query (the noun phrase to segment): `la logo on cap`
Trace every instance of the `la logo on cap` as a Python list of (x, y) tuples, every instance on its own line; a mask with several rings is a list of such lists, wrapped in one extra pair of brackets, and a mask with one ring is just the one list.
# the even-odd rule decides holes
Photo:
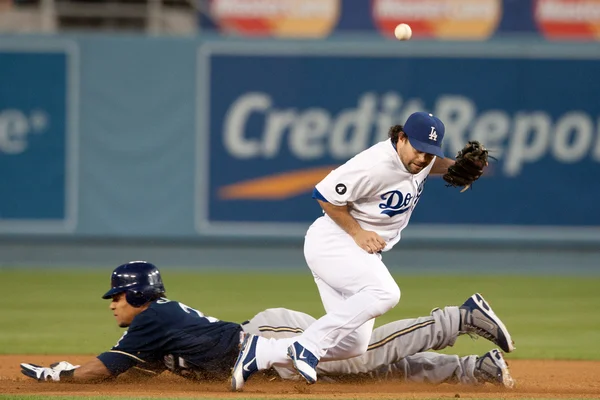
[(437, 134), (435, 129), (436, 128), (432, 126), (431, 129), (431, 131), (429, 135), (429, 140), (436, 141), (437, 143)]
[(445, 127), (441, 120), (430, 113), (422, 112), (415, 112), (408, 117), (402, 129), (406, 135), (411, 146), (418, 151), (423, 153), (432, 154), (438, 157), (444, 157), (441, 147), (445, 133)]

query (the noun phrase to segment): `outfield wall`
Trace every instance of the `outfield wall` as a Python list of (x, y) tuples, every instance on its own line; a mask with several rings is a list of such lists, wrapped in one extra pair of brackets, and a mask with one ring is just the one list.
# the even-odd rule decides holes
[(404, 238), (410, 242), (435, 246), (450, 240), (463, 246), (519, 245), (600, 248), (599, 176), (600, 168), (600, 45), (522, 41), (498, 41), (485, 43), (395, 42), (383, 40), (274, 41), (113, 36), (2, 37), (0, 44), (0, 215), (1, 244), (10, 250), (12, 245), (57, 240), (74, 248), (83, 241), (155, 240), (159, 243), (197, 243), (235, 239), (242, 247), (251, 238), (266, 247), (275, 239), (297, 247), (307, 226), (321, 212), (309, 196), (315, 181), (357, 152), (384, 138), (388, 127), (420, 108), (434, 113), (446, 122), (445, 154), (452, 155), (471, 137), (484, 141), (497, 159), (484, 177), (466, 194), (445, 187), (439, 178), (431, 178)]

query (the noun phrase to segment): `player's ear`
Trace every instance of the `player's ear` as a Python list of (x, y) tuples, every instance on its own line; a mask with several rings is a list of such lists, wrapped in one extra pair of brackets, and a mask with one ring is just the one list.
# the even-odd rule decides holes
[(406, 135), (403, 131), (399, 131), (401, 132), (398, 132), (398, 142), (404, 144), (408, 139)]

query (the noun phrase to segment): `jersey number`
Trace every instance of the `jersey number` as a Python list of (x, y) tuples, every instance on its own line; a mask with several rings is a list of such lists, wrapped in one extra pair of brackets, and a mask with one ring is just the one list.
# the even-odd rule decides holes
[[(201, 312), (182, 303), (178, 302), (177, 302), (180, 307), (181, 307), (183, 311), (189, 314), (195, 314), (199, 316), (197, 317), (203, 318), (207, 320), (211, 323), (218, 322), (219, 320), (213, 317), (207, 316), (206, 316)], [(157, 301), (158, 304), (164, 304), (172, 301), (165, 298), (162, 298), (158, 300)]]
[(210, 323), (216, 322), (220, 321), (214, 317), (206, 316), (201, 312), (186, 305), (181, 303), (179, 303), (179, 305), (185, 312), (189, 314), (194, 313), (198, 315), (199, 317), (207, 319)]

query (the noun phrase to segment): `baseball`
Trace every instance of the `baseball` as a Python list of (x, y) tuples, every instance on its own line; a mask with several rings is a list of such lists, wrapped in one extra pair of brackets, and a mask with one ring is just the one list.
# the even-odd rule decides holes
[(412, 34), (412, 30), (408, 24), (403, 23), (398, 25), (397, 25), (394, 32), (395, 36), (398, 40), (408, 40), (411, 38)]

